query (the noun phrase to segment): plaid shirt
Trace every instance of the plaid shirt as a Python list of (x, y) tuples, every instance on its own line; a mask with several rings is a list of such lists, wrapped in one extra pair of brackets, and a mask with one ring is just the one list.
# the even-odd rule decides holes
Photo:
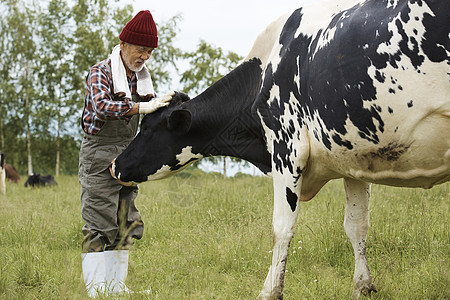
[[(132, 118), (124, 115), (129, 112), (133, 106), (135, 102), (127, 98), (116, 99), (113, 95), (113, 83), (112, 76), (108, 69), (100, 62), (92, 67), (86, 79), (85, 105), (82, 118), (82, 127), (85, 133), (94, 135), (98, 133), (107, 120), (127, 119), (128, 120)], [(137, 82), (136, 75), (133, 73), (132, 77), (127, 77), (130, 90), (132, 95), (136, 95), (136, 86)], [(109, 57), (105, 62), (111, 66), (111, 59)]]

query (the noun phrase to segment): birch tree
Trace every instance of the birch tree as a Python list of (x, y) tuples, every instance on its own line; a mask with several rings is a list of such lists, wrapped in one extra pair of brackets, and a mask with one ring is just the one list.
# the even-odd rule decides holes
[(46, 10), (39, 19), (40, 27), (40, 39), (39, 48), (40, 58), (39, 63), (40, 67), (38, 72), (41, 86), (41, 97), (42, 105), (45, 109), (42, 112), (42, 120), (46, 120), (46, 126), (41, 130), (46, 129), (49, 136), (56, 133), (55, 142), (55, 175), (58, 176), (60, 171), (61, 139), (61, 135), (64, 131), (66, 126), (71, 126), (65, 120), (75, 113), (76, 107), (71, 96), (73, 89), (69, 84), (70, 54), (70, 46), (72, 42), (71, 36), (70, 15), (65, 1), (59, 0), (51, 0)]
[(7, 31), (4, 37), (7, 39), (9, 56), (7, 63), (9, 83), (14, 90), (15, 93), (8, 94), (9, 98), (7, 100), (11, 105), (11, 110), (22, 120), (22, 124), (25, 124), (25, 128), (22, 127), (22, 133), (26, 134), (27, 156), (27, 163), (28, 175), (33, 172), (31, 149), (32, 148), (31, 131), (31, 122), (34, 100), (36, 93), (35, 85), (36, 79), (33, 72), (36, 66), (36, 47), (35, 43), (36, 37), (32, 29), (37, 27), (36, 20), (36, 7), (28, 5), (21, 1), (8, 1), (6, 4), (8, 12), (5, 23)]

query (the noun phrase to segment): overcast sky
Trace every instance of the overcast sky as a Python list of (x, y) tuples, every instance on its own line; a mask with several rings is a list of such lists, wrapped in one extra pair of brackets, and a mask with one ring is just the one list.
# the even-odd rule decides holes
[(183, 50), (190, 51), (196, 49), (200, 39), (228, 51), (232, 51), (244, 57), (248, 54), (258, 34), (264, 30), (268, 24), (286, 12), (297, 8), (306, 3), (313, 2), (318, 0), (231, 0), (224, 1), (204, 0), (134, 0), (120, 0), (124, 3), (132, 4), (136, 13), (141, 10), (149, 9), (157, 23), (164, 22), (180, 12), (183, 19), (178, 25), (179, 31), (175, 45)]

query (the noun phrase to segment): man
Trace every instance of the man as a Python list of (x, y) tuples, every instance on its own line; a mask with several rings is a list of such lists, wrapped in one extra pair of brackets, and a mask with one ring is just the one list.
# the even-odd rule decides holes
[(122, 152), (136, 135), (139, 121), (139, 114), (146, 114), (168, 105), (173, 95), (173, 91), (161, 98), (155, 98), (150, 75), (144, 64), (150, 57), (152, 52), (158, 45), (157, 28), (150, 12), (146, 10), (140, 12), (126, 24), (119, 36), (120, 45), (116, 46), (109, 58), (93, 66), (86, 79), (85, 105), (82, 117), (82, 128), (84, 132), (79, 159), (79, 180), (81, 187), (82, 216), (85, 224), (82, 230), (84, 235), (82, 261), (83, 274), (89, 296), (94, 297), (101, 293), (114, 294), (128, 291), (124, 284), (128, 268), (128, 250), (133, 243), (133, 238), (140, 239), (143, 234), (143, 223), (134, 203), (139, 187), (126, 187), (121, 185), (111, 177), (108, 168), (110, 162)]

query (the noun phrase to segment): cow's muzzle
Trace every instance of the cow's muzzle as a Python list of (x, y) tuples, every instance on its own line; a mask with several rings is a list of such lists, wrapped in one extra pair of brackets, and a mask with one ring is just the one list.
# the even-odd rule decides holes
[(120, 173), (118, 177), (115, 174), (115, 158), (111, 163), (109, 167), (109, 170), (112, 177), (116, 180), (122, 185), (130, 187), (133, 186), (137, 186), (137, 183), (133, 182), (134, 181), (127, 182), (121, 181), (120, 178)]

